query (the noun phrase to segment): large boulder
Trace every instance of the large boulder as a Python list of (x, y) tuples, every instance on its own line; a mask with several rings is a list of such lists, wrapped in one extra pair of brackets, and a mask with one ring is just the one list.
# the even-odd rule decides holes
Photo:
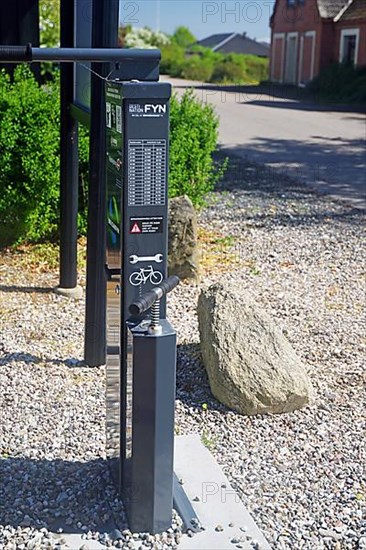
[(230, 282), (220, 282), (201, 292), (198, 303), (198, 315), (202, 357), (208, 376), (212, 393), (220, 402), (240, 413), (247, 415), (290, 412), (300, 408), (309, 403), (313, 390), (304, 366), (290, 344), (270, 316), (256, 305), (245, 293), (238, 291)]
[(199, 274), (199, 259), (198, 246), (197, 223), (197, 213), (190, 199), (186, 196), (169, 199), (169, 227), (168, 231), (169, 247), (169, 275), (177, 275), (182, 279), (197, 279)]

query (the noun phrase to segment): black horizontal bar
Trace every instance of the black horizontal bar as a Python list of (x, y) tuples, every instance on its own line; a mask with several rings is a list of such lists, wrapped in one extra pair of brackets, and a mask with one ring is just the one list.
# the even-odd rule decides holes
[(32, 48), (30, 44), (26, 46), (0, 46), (0, 61), (5, 63), (9, 62), (42, 62), (46, 61), (59, 62), (76, 62), (80, 61), (101, 63), (110, 62), (118, 63), (125, 61), (132, 61), (136, 62), (143, 61), (160, 61), (161, 57), (160, 51), (156, 49), (133, 49), (111, 48)]
[(79, 61), (94, 62), (111, 62), (134, 61), (153, 60), (158, 61), (162, 58), (160, 51), (156, 49), (133, 49), (111, 48), (32, 48), (32, 60), (35, 62), (43, 61), (64, 62), (75, 62)]

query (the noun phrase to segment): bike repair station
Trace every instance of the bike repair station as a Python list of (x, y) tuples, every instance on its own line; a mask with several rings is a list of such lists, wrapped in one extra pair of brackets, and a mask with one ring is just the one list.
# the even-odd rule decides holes
[[(167, 294), (179, 284), (179, 277), (167, 275), (168, 234), (169, 105), (172, 85), (159, 81), (160, 51), (118, 48), (118, 35), (120, 2), (116, 0), (61, 0), (61, 48), (40, 48), (35, 35), (36, 45), (15, 45), (26, 33), (10, 34), (0, 47), (0, 64), (60, 62), (61, 84), (60, 264), (60, 280), (57, 292), (68, 296), (77, 295), (78, 133), (78, 123), (90, 127), (90, 164), (88, 210), (86, 305), (84, 361), (91, 367), (106, 364), (107, 454), (113, 477), (124, 502), (131, 531), (158, 533), (171, 527), (173, 503), (186, 528), (200, 536), (202, 529), (200, 521), (188, 497), (173, 469), (176, 368), (176, 334), (166, 317)], [(214, 464), (210, 471), (208, 451), (200, 444), (205, 453), (200, 465), (199, 450), (194, 451), (196, 486), (201, 488), (203, 482), (219, 487), (229, 487), (227, 480)], [(38, 9), (38, 0), (14, 0), (18, 10), (27, 5), (29, 9), (23, 14), (29, 28), (36, 28), (30, 19)], [(208, 507), (211, 513), (231, 514), (232, 509), (216, 490), (217, 499)], [(253, 521), (240, 505), (236, 513), (241, 522), (243, 517), (256, 533), (258, 541), (261, 536)], [(200, 548), (223, 548), (211, 545), (211, 540)], [(212, 534), (221, 537), (212, 526)], [(192, 456), (186, 470), (191, 470)]]
[[(157, 533), (171, 527), (173, 503), (173, 474), (176, 334), (166, 317), (166, 296), (180, 281), (174, 276), (167, 279), (167, 254), (169, 116), (170, 84), (158, 82), (160, 54), (158, 50), (128, 50), (115, 48), (65, 47), (51, 49), (28, 46), (0, 46), (0, 63), (60, 62), (62, 68), (74, 77), (76, 63), (91, 63), (97, 90), (91, 89), (90, 99), (91, 151), (90, 172), (99, 174), (98, 186), (106, 188), (100, 193), (105, 201), (102, 219), (92, 219), (88, 237), (92, 237), (96, 224), (103, 222), (103, 237), (99, 236), (104, 260), (99, 284), (96, 265), (88, 266), (88, 285), (92, 276), (99, 295), (106, 289), (106, 350), (101, 350), (102, 360), (106, 355), (107, 391), (107, 454), (114, 478), (123, 497), (131, 530)], [(83, 103), (87, 87), (75, 82), (77, 91), (73, 98), (74, 126), (76, 117), (84, 121), (89, 109), (77, 101), (81, 90)], [(187, 522), (196, 516), (180, 485), (175, 483), (177, 507), (186, 508)], [(104, 138), (93, 139), (93, 120), (102, 131)], [(74, 5), (73, 16), (85, 22), (85, 13), (76, 11)], [(96, 12), (107, 2), (95, 2), (93, 7)], [(87, 309), (86, 332), (90, 331), (90, 320)], [(68, 157), (69, 177), (75, 179)], [(88, 355), (88, 334), (86, 334), (86, 360)], [(108, 76), (102, 76), (103, 65)], [(60, 288), (68, 287), (61, 281)], [(64, 197), (66, 204), (71, 197)]]

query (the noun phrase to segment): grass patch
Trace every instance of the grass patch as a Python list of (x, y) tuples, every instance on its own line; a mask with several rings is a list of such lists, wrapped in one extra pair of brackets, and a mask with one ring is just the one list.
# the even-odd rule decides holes
[[(10, 266), (15, 266), (19, 269), (33, 273), (50, 273), (59, 271), (59, 260), (60, 248), (59, 243), (49, 242), (34, 244), (24, 244), (6, 249), (2, 254), (2, 260)], [(79, 272), (84, 272), (86, 268), (86, 237), (81, 237), (78, 241), (78, 248), (77, 259)]]
[(213, 450), (216, 448), (218, 439), (217, 436), (212, 435), (209, 431), (205, 429), (202, 433), (201, 436), (201, 441), (204, 446), (209, 450)]
[(237, 255), (233, 249), (237, 239), (231, 235), (225, 235), (200, 227), (198, 231), (198, 239), (201, 252), (201, 267), (205, 273), (216, 272), (226, 272), (238, 264), (238, 260)]

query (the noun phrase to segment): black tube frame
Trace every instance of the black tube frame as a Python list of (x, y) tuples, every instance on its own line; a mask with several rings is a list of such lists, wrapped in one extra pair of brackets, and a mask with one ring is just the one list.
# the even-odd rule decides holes
[[(104, 81), (92, 73), (91, 88), (91, 103), (93, 107), (91, 115), (90, 140), (90, 161), (87, 254), (87, 276), (84, 359), (86, 364), (90, 366), (99, 366), (104, 364), (106, 360), (106, 275), (105, 271), (106, 253), (106, 243), (105, 226), (106, 214), (105, 123), (105, 100)], [(102, 48), (115, 47), (118, 42), (118, 29), (115, 22), (119, 20), (119, 4), (110, 0), (99, 0), (93, 3), (93, 20), (92, 43), (93, 48)], [(92, 69), (107, 77), (111, 67), (109, 63), (104, 64), (92, 65)]]
[[(60, 94), (61, 98), (60, 127), (60, 273), (59, 286), (63, 289), (74, 289), (77, 285), (77, 243), (78, 229), (77, 224), (78, 204), (78, 122), (73, 117), (70, 111), (70, 106), (73, 102), (74, 88), (74, 68), (72, 64), (61, 63)], [(74, 14), (74, 0), (62, 0), (61, 5), (61, 21), (69, 21), (69, 25), (61, 25), (61, 46), (72, 47), (74, 42), (73, 30)]]

